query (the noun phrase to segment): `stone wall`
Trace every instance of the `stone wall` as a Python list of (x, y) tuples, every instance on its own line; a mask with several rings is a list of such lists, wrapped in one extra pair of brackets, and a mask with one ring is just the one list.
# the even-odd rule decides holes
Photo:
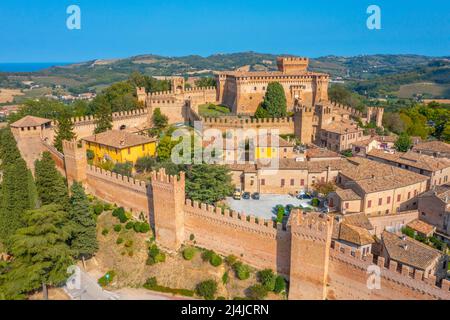
[(196, 245), (214, 250), (226, 256), (232, 254), (241, 260), (251, 265), (261, 269), (268, 268), (275, 270), (279, 273), (289, 275), (290, 249), (290, 235), (288, 231), (284, 230), (279, 223), (276, 227), (273, 221), (269, 220), (257, 219), (253, 216), (249, 216), (203, 204), (186, 200), (186, 204), (184, 208), (185, 218), (185, 240), (189, 239), (191, 234), (195, 237)]
[(234, 130), (240, 129), (247, 130), (253, 129), (254, 130), (265, 129), (269, 131), (274, 130), (279, 130), (279, 134), (294, 134), (294, 117), (276, 118), (259, 119), (253, 118), (240, 118), (236, 116), (228, 116), (230, 117), (212, 118), (202, 118), (203, 129), (218, 129), (225, 133), (227, 129)]
[(401, 230), (401, 228), (410, 222), (419, 218), (419, 214), (417, 210), (399, 212), (398, 213), (389, 215), (371, 216), (368, 217), (375, 230), (375, 234), (379, 237), (383, 231), (387, 228), (392, 230), (393, 232)]
[[(348, 299), (352, 300), (357, 299), (371, 300), (390, 299), (416, 299), (420, 300), (427, 299), (450, 299), (449, 285), (449, 281), (443, 280), (441, 285), (437, 286), (435, 277), (424, 278), (422, 270), (413, 270), (406, 266), (399, 267), (395, 261), (386, 262), (381, 256), (374, 262), (372, 255), (363, 258), (360, 251), (352, 252), (349, 247), (344, 246), (335, 242), (330, 251), (330, 260), (327, 295), (328, 299)], [(369, 289), (367, 285), (368, 274), (367, 271), (370, 265), (376, 265), (380, 267), (380, 274), (381, 278), (380, 289)]]

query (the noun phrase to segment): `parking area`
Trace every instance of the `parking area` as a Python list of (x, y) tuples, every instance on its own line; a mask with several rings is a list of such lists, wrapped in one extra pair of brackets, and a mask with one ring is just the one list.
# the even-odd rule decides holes
[(292, 205), (296, 207), (307, 207), (311, 208), (311, 200), (300, 200), (294, 197), (288, 195), (270, 194), (263, 194), (260, 196), (260, 200), (248, 199), (235, 200), (232, 198), (227, 198), (226, 201), (232, 210), (249, 215), (253, 215), (260, 218), (269, 219), (276, 217), (276, 215), (274, 212), (274, 208), (278, 205), (284, 205), (282, 206)]

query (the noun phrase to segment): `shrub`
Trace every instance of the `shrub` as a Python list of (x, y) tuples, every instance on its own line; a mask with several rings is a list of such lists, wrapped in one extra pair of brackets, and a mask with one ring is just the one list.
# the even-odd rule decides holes
[(281, 276), (277, 276), (276, 278), (274, 292), (276, 293), (280, 293), (286, 290), (286, 283), (285, 279)]
[(195, 239), (195, 235), (194, 234), (190, 234), (190, 239), (189, 237), (190, 241), (193, 241)]
[(130, 221), (128, 222), (127, 223), (125, 227), (127, 230), (133, 229), (134, 227), (134, 222)]
[(265, 287), (267, 291), (273, 291), (275, 288), (276, 277), (274, 273), (271, 269), (264, 269), (266, 270), (259, 271), (257, 275), (258, 277), (258, 281)]
[(120, 245), (121, 244), (125, 241), (124, 240), (123, 238), (119, 238), (116, 240), (116, 244)]
[(248, 292), (248, 296), (253, 300), (262, 300), (267, 297), (268, 292), (266, 288), (262, 285), (261, 284), (257, 284), (250, 287), (249, 286)]
[(135, 222), (133, 226), (134, 231), (138, 233), (147, 233), (150, 229), (150, 227), (148, 223), (142, 222)]
[(318, 198), (314, 198), (313, 200), (312, 198), (311, 205), (314, 207), (318, 207), (320, 204), (320, 200)]
[(228, 266), (232, 267), (237, 261), (237, 257), (233, 255), (230, 255), (225, 258), (225, 262), (229, 265)]
[(229, 274), (227, 270), (223, 275), (222, 278), (222, 282), (224, 285), (228, 283), (229, 281)]
[(98, 284), (103, 287), (107, 286), (108, 285), (113, 281), (116, 274), (115, 271), (111, 271), (113, 270), (109, 271), (104, 275), (104, 276), (99, 279), (98, 280)]
[(119, 207), (121, 208), (117, 208), (113, 211), (112, 215), (116, 217), (120, 220), (121, 223), (124, 223), (128, 221), (130, 219), (127, 216), (123, 207)]
[(106, 236), (109, 232), (109, 230), (105, 228), (102, 230), (102, 235)]
[(210, 250), (206, 250), (204, 251), (203, 251), (202, 255), (202, 259), (204, 262), (209, 261), (210, 261), (212, 256), (215, 254), (214, 251)]
[(195, 290), (197, 294), (198, 295), (208, 300), (214, 299), (214, 297), (217, 291), (217, 282), (214, 280), (207, 280), (200, 283), (196, 286), (196, 290)]
[(103, 206), (104, 211), (108, 211), (112, 210), (113, 206), (112, 204), (108, 203), (104, 203)]
[(150, 248), (148, 254), (149, 256), (147, 260), (147, 265), (153, 265), (160, 262), (165, 262), (166, 257), (164, 253), (160, 251), (160, 249), (155, 245), (157, 244), (153, 244)]
[(220, 296), (215, 299), (217, 300), (226, 300), (226, 298), (222, 296)]
[(158, 285), (157, 283), (157, 279), (155, 277), (151, 277), (150, 279), (149, 277), (143, 287), (149, 290), (157, 291), (167, 293), (176, 294), (191, 297), (195, 296), (194, 295), (194, 291), (186, 289), (174, 289)]
[(129, 248), (133, 246), (133, 240), (129, 239), (131, 240), (127, 240), (125, 243), (125, 247)]
[(210, 264), (214, 266), (215, 267), (217, 267), (221, 265), (222, 263), (222, 258), (218, 255), (214, 253), (211, 256), (210, 260)]
[(183, 250), (183, 258), (186, 260), (192, 260), (194, 258), (196, 251), (196, 249), (192, 247), (188, 247)]
[(93, 206), (93, 210), (95, 214), (95, 215), (99, 215), (104, 212), (104, 207), (102, 203), (97, 203)]
[(116, 225), (114, 225), (114, 231), (116, 232), (120, 232), (122, 230), (122, 226), (118, 224)]
[(240, 262), (238, 262), (233, 265), (237, 277), (241, 280), (245, 280), (249, 278), (250, 276), (250, 268), (246, 265)]

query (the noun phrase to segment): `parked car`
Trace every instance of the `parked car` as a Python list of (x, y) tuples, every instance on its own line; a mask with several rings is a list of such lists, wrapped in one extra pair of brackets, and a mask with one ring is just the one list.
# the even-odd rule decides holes
[(236, 188), (233, 194), (233, 199), (237, 200), (241, 200), (242, 194), (241, 190), (238, 188)]
[(256, 200), (260, 200), (260, 194), (257, 192), (252, 194), (252, 199)]
[(246, 200), (250, 199), (251, 195), (249, 192), (245, 192), (242, 194), (242, 198)]
[(311, 200), (313, 198), (311, 194), (307, 193), (300, 193), (297, 195), (297, 199), (304, 200), (302, 199)]

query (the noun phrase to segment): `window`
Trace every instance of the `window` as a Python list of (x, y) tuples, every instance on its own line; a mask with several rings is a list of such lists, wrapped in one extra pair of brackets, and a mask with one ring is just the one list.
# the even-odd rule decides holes
[(290, 180), (290, 185), (293, 186), (295, 185), (295, 180), (293, 179)]
[(382, 198), (379, 198), (378, 203), (379, 206), (383, 205), (382, 204)]
[(145, 145), (142, 145), (142, 151), (145, 151)]
[(401, 200), (401, 195), (399, 195), (401, 194), (397, 195), (397, 202), (400, 202)]
[(387, 204), (390, 204), (391, 200), (391, 198), (389, 195), (387, 198)]
[(345, 209), (349, 209), (349, 204), (347, 201), (345, 204)]
[(411, 196), (411, 192), (408, 192), (407, 199), (409, 200)]
[(304, 179), (301, 179), (300, 184), (302, 186), (304, 186)]
[(285, 179), (281, 179), (281, 187), (284, 187), (285, 185)]
[(128, 148), (128, 154), (131, 154), (131, 148)]
[(372, 201), (370, 200), (369, 199), (367, 207), (370, 208), (371, 208)]
[(265, 179), (261, 179), (261, 185), (263, 185), (264, 187), (265, 183)]

